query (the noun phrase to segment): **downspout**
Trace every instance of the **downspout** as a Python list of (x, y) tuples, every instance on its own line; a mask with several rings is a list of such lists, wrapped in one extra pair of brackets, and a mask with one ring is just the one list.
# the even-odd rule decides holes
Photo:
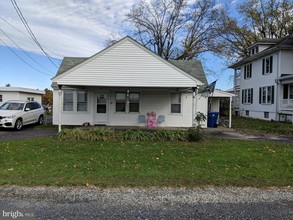
[(195, 127), (195, 111), (196, 107), (195, 109), (195, 103), (197, 106), (196, 101), (196, 91), (197, 91), (196, 87), (192, 87), (192, 92), (193, 90), (192, 95), (192, 126)]
[(59, 101), (59, 107), (58, 122), (58, 133), (62, 132), (61, 131), (61, 122), (62, 120), (61, 116), (62, 117), (61, 113), (62, 109), (62, 92), (61, 88), (62, 90), (62, 85), (58, 85), (58, 89)]

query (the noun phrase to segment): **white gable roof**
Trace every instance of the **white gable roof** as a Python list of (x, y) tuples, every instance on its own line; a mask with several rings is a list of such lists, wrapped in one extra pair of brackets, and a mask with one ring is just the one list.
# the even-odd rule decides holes
[(83, 62), (59, 75), (55, 76), (52, 80), (59, 85), (78, 86), (95, 86), (118, 87), (181, 87), (195, 87), (203, 83), (155, 54), (129, 37), (126, 37), (115, 44), (96, 54)]

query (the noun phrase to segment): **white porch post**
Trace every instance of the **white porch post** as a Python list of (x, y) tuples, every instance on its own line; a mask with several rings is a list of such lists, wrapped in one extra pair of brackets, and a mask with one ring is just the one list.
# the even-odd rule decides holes
[(195, 87), (193, 87), (192, 90), (193, 90), (192, 97), (192, 126), (195, 127), (195, 113), (196, 109), (195, 104), (196, 106), (196, 99), (197, 101), (196, 96), (196, 92), (197, 88)]
[(59, 107), (58, 122), (58, 133), (62, 132), (61, 131), (61, 124), (62, 118), (61, 120), (62, 114), (61, 115), (62, 107), (62, 89), (61, 91), (62, 86), (60, 85), (58, 85), (59, 89), (58, 91), (59, 99)]
[(232, 97), (230, 97), (229, 100), (229, 128), (231, 128), (232, 124)]

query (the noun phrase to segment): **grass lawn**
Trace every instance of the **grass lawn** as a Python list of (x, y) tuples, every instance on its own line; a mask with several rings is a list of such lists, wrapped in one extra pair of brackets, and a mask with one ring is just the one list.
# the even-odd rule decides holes
[(239, 131), (243, 131), (242, 132), (255, 134), (266, 135), (270, 134), (271, 135), (292, 136), (293, 139), (293, 125), (290, 123), (284, 123), (273, 121), (268, 121), (257, 119), (250, 118), (246, 117), (233, 117), (232, 122), (232, 127)]
[(178, 142), (73, 142), (59, 141), (53, 138), (44, 138), (27, 140), (0, 142), (0, 185), (11, 185), (34, 186), (38, 185), (63, 186), (86, 186), (91, 185), (107, 187), (134, 186), (138, 187), (153, 186), (183, 186), (188, 187), (209, 185), (222, 186), (253, 186), (257, 187), (272, 186), (292, 186), (293, 180), (293, 150), (292, 145), (274, 142), (215, 139), (211, 139), (196, 143)]

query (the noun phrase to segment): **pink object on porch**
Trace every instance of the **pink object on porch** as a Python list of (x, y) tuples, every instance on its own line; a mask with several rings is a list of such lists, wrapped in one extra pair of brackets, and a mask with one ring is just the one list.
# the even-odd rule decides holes
[(150, 128), (156, 128), (157, 126), (157, 121), (156, 114), (153, 112), (147, 114), (148, 116), (147, 122), (147, 126)]

